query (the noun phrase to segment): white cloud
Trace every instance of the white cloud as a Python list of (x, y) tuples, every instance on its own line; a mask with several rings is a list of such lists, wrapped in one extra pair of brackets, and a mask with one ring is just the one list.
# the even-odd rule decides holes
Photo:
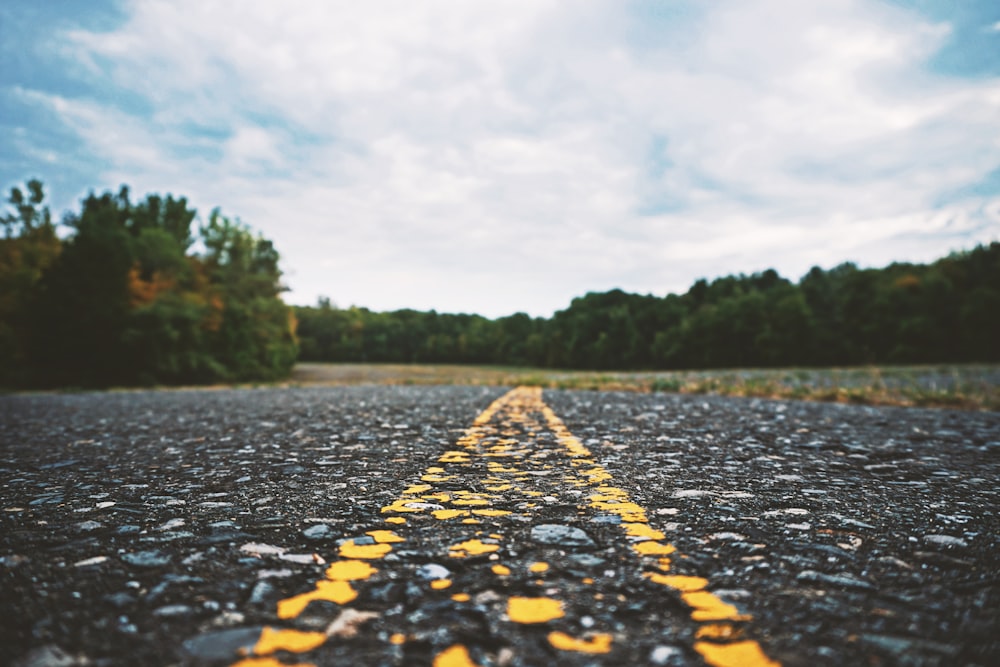
[[(128, 22), (112, 34), (72, 33), (72, 56), (106, 85), (139, 95), (154, 109), (150, 118), (125, 111), (110, 92), (84, 101), (52, 96), (36, 98), (58, 112), (109, 165), (105, 184), (130, 183), (136, 192), (169, 190), (188, 195), (204, 209), (219, 204), (272, 237), (284, 255), (295, 302), (311, 302), (318, 294), (379, 309), (405, 306), (502, 314), (521, 309), (544, 315), (585, 291), (620, 287), (641, 291), (684, 290), (694, 277), (775, 267), (795, 279), (812, 264), (932, 259), (951, 249), (1000, 236), (1000, 195), (939, 203), (946, 195), (978, 182), (1000, 164), (1000, 80), (944, 80), (923, 66), (949, 35), (949, 27), (865, 0), (813, 3), (788, 0), (730, 1), (697, 6), (699, 15), (638, 25), (623, 3), (493, 2), (238, 2), (179, 0), (131, 3)], [(649, 154), (656, 138), (666, 138), (663, 169), (650, 169)], [(656, 39), (635, 39), (637, 28)], [(214, 131), (191, 135), (191, 126)]]

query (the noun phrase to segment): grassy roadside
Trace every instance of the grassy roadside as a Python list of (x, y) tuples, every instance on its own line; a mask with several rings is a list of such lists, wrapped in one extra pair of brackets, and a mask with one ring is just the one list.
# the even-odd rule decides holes
[(1000, 365), (986, 365), (834, 368), (830, 369), (749, 369), (704, 371), (614, 372), (564, 371), (540, 369), (437, 365), (300, 363), (296, 366), (289, 383), (293, 385), (338, 384), (421, 384), (528, 385), (559, 389), (604, 390), (745, 396), (863, 404), (932, 407), (1000, 411)]

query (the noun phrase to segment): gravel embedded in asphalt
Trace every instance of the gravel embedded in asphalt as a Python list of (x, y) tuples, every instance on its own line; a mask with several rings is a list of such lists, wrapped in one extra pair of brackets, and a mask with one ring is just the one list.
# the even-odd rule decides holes
[[(561, 484), (567, 461), (551, 433), (536, 433), (544, 465), (517, 473), (536, 498), (488, 500), (509, 515), (470, 514), (487, 493), (480, 478), (432, 481), (426, 494), (465, 490), (461, 501), (419, 497), (419, 511), (396, 531), (407, 540), (372, 565), (381, 572), (353, 584), (359, 597), (345, 604), (317, 599), (291, 620), (278, 617), (278, 603), (315, 590), (347, 540), (359, 547), (378, 546), (370, 531), (387, 528), (385, 508), (398, 501), (437, 464), (504, 389), (462, 387), (370, 387), (55, 394), (0, 397), (0, 479), (2, 486), (0, 662), (18, 664), (228, 664), (256, 645), (265, 627), (284, 627), (331, 636), (301, 659), (319, 664), (426, 664), (453, 646), (467, 647), (470, 658), (484, 665), (704, 664), (695, 646), (704, 630), (675, 590), (649, 582), (619, 515), (588, 509), (584, 491)], [(710, 592), (748, 618), (731, 625), (784, 665), (991, 665), (1000, 659), (1000, 555), (997, 490), (1000, 473), (1000, 414), (694, 396), (545, 391), (544, 400), (599, 463), (674, 548), (669, 574), (708, 579)], [(512, 621), (511, 599), (559, 599), (564, 617), (527, 624)], [(429, 517), (454, 507), (470, 512), (439, 521)], [(609, 653), (595, 652), (603, 635), (611, 637)]]

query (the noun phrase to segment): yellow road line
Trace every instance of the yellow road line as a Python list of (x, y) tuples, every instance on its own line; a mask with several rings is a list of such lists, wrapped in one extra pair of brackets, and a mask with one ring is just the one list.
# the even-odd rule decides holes
[[(278, 616), (283, 619), (296, 618), (312, 600), (324, 600), (343, 605), (353, 602), (360, 595), (351, 583), (365, 580), (379, 572), (369, 561), (379, 562), (406, 538), (396, 533), (440, 521), (473, 533), (447, 547), (447, 558), (486, 558), (481, 576), (509, 578), (512, 568), (497, 562), (504, 539), (503, 530), (512, 528), (512, 514), (521, 520), (532, 517), (541, 499), (573, 490), (580, 513), (608, 515), (616, 520), (642, 568), (644, 579), (673, 591), (689, 608), (691, 620), (699, 624), (693, 649), (712, 667), (776, 667), (780, 664), (767, 657), (757, 642), (743, 638), (743, 626), (751, 618), (708, 591), (706, 578), (669, 574), (675, 547), (665, 541), (664, 534), (650, 525), (644, 508), (632, 501), (627, 491), (613, 485), (612, 476), (542, 400), (541, 388), (520, 387), (495, 400), (458, 439), (454, 450), (446, 451), (419, 479), (382, 510), (387, 525), (339, 545), (341, 559), (332, 563), (314, 590), (278, 602)], [(267, 627), (248, 658), (233, 666), (282, 665), (269, 656), (277, 650), (304, 654), (325, 643), (323, 634)], [(566, 615), (562, 601), (549, 597), (512, 596), (507, 601), (507, 618), (511, 623), (544, 624)], [(548, 634), (549, 643), (557, 650), (605, 654), (613, 650), (613, 634), (595, 632), (581, 638), (555, 631)], [(434, 665), (474, 665), (466, 647), (456, 643), (438, 655)], [(469, 601), (469, 593), (451, 591), (451, 579), (430, 581), (429, 588), (448, 592), (453, 601)], [(550, 572), (549, 563), (535, 562), (524, 569), (532, 576), (546, 577)], [(553, 435), (559, 447), (548, 446), (538, 434)], [(393, 633), (390, 644), (405, 644), (405, 634)], [(475, 482), (477, 488), (455, 489), (458, 481)], [(594, 584), (589, 576), (582, 583)]]

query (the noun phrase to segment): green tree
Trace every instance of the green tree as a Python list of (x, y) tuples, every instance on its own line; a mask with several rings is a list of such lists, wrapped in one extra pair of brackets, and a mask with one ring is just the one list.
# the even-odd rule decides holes
[(49, 208), (45, 203), (44, 187), (40, 181), (33, 179), (26, 183), (26, 192), (17, 187), (12, 188), (8, 200), (10, 209), (0, 217), (5, 231), (4, 238), (0, 238), (0, 384), (21, 384), (26, 382), (31, 313), (39, 283), (43, 274), (56, 259), (62, 248)]

